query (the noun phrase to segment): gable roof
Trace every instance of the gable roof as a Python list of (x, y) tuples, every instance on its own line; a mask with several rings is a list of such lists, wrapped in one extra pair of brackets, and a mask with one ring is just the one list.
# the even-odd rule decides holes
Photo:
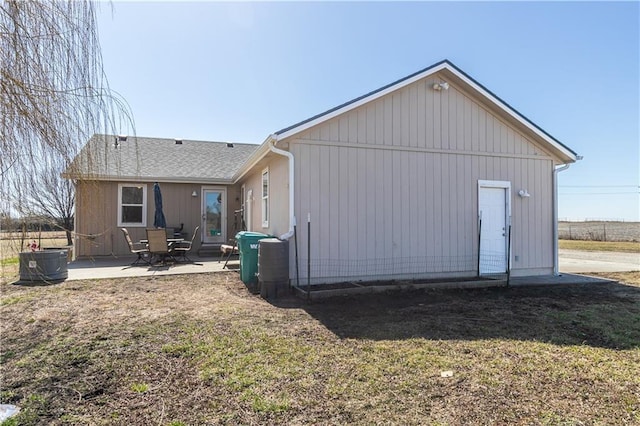
[(272, 135), (275, 140), (281, 140), (294, 135), (372, 101), (435, 73), (442, 72), (457, 83), (462, 85), (481, 96), (514, 121), (520, 124), (545, 145), (566, 162), (575, 162), (578, 158), (577, 153), (556, 139), (500, 98), (449, 61), (445, 59), (424, 69), (407, 76), (366, 94), (356, 98), (302, 121), (278, 131)]
[(175, 139), (129, 136), (115, 147), (116, 135), (94, 135), (86, 144), (67, 170), (63, 176), (71, 178), (81, 176), (98, 180), (114, 180), (133, 179), (141, 181), (153, 181), (223, 183), (232, 182), (234, 174), (260, 145), (252, 144), (182, 140), (182, 144), (177, 144)]

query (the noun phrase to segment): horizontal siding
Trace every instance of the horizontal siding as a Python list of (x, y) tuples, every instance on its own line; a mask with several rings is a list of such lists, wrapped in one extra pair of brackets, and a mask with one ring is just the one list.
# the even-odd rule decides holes
[[(477, 180), (510, 180), (512, 189), (513, 243), (512, 254), (519, 257), (512, 267), (523, 269), (552, 268), (551, 180), (552, 160), (530, 159), (371, 149), (348, 146), (328, 146), (293, 142), (290, 148), (296, 159), (296, 180), (300, 183), (296, 189), (295, 208), (299, 224), (299, 239), (300, 258), (305, 260), (307, 243), (306, 222), (309, 213), (311, 218), (311, 257), (325, 276), (367, 276), (375, 269), (377, 275), (388, 264), (405, 265), (392, 272), (411, 272), (422, 268), (429, 272), (449, 272), (477, 257)], [(516, 195), (519, 189), (527, 189), (532, 197), (523, 199)], [(424, 265), (417, 267), (413, 259), (425, 259)], [(303, 266), (301, 272), (304, 277), (307, 271)]]
[(436, 74), (414, 83), (406, 87), (312, 128), (297, 137), (302, 140), (378, 145), (424, 149), (438, 149), (511, 155), (548, 156), (546, 152), (522, 134), (508, 125), (479, 102), (452, 84), (449, 90), (435, 91), (432, 87), (434, 83), (444, 81)]

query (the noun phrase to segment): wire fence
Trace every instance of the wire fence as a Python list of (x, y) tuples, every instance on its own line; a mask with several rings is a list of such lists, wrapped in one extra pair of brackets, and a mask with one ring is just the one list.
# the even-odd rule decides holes
[[(430, 257), (421, 256), (415, 257), (360, 259), (313, 259), (308, 263), (307, 258), (299, 258), (300, 285), (306, 284), (310, 265), (310, 277), (314, 283), (318, 280), (322, 282), (336, 281), (387, 279), (396, 277), (415, 278), (425, 277), (432, 275), (475, 274), (478, 270), (478, 256), (434, 256)], [(505, 272), (505, 254), (499, 255), (483, 254), (481, 259), (484, 269), (492, 272), (497, 271)]]
[(640, 241), (640, 222), (612, 222), (600, 221), (598, 222), (558, 222), (559, 239), (578, 240), (607, 241), (618, 241), (622, 242), (627, 241), (636, 242)]

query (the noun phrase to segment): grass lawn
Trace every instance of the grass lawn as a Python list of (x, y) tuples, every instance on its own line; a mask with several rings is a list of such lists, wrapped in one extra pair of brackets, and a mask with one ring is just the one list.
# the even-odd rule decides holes
[(2, 322), (0, 353), (2, 384), (0, 403), (18, 404), (23, 410), (9, 424), (133, 424), (137, 425), (274, 424), (631, 424), (640, 424), (640, 286), (628, 284), (452, 291), (436, 291), (340, 298), (309, 305), (293, 298), (273, 305), (247, 292), (234, 272), (201, 275), (72, 282), (49, 286), (1, 285), (0, 307)]
[(567, 249), (589, 251), (604, 251), (623, 252), (640, 253), (640, 242), (619, 242), (578, 240), (577, 240), (559, 240), (559, 249)]

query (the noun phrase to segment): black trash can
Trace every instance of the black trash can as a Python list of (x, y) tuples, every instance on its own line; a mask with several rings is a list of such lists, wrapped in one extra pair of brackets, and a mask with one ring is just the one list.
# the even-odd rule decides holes
[(276, 238), (267, 238), (259, 240), (258, 259), (258, 276), (261, 296), (265, 299), (275, 299), (283, 295), (288, 291), (289, 285), (289, 258), (288, 241), (280, 240)]

